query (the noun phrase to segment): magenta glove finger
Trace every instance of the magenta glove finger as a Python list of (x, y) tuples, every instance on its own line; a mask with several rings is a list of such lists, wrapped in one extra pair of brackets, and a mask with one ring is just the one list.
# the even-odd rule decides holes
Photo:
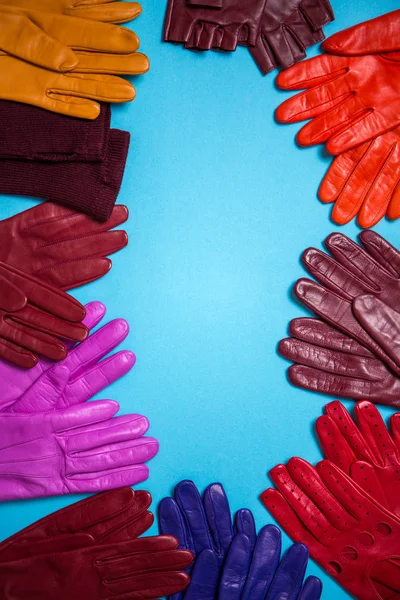
[(128, 481), (128, 486), (147, 478), (147, 468), (143, 463), (155, 456), (158, 450), (158, 443), (155, 439), (142, 437), (149, 425), (147, 419), (139, 415), (129, 415), (113, 418), (118, 410), (118, 403), (111, 401), (98, 401), (61, 410), (33, 415), (18, 415), (4, 413), (0, 415), (0, 500), (40, 497), (70, 493), (100, 491), (120, 486), (122, 481)]
[[(23, 369), (9, 363), (0, 359), (0, 380), (2, 383), (0, 402), (0, 412), (10, 406), (24, 394), (45, 372), (54, 367), (54, 362), (43, 358), (40, 359), (35, 367), (31, 369)], [(85, 306), (86, 312), (85, 318), (83, 322), (90, 330), (94, 327), (101, 321), (105, 314), (106, 310), (105, 306), (100, 302), (91, 302)], [(75, 343), (63, 341), (67, 348), (73, 347)]]

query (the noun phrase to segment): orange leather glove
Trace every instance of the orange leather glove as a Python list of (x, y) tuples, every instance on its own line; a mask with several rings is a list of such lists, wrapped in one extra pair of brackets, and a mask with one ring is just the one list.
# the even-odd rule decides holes
[(335, 158), (319, 189), (319, 197), (323, 203), (335, 202), (331, 215), (332, 220), (339, 224), (346, 224), (357, 216), (358, 225), (364, 228), (372, 227), (382, 219), (386, 214), (389, 219), (396, 219), (400, 217), (400, 127), (389, 132), (344, 153)]
[(91, 20), (113, 23), (124, 23), (132, 20), (138, 16), (141, 12), (141, 5), (136, 2), (128, 2), (109, 0), (39, 0), (6, 0), (6, 4), (10, 6), (17, 6), (30, 9), (39, 9), (43, 11), (69, 16), (73, 16)]
[(149, 68), (149, 62), (146, 56), (135, 51), (139, 48), (139, 40), (135, 33), (125, 28), (103, 23), (98, 23), (79, 18), (62, 16), (35, 10), (22, 9), (0, 4), (0, 19), (2, 26), (0, 30), (0, 50), (10, 55), (42, 67), (57, 71), (71, 71), (84, 73), (129, 74), (135, 75), (145, 73)]

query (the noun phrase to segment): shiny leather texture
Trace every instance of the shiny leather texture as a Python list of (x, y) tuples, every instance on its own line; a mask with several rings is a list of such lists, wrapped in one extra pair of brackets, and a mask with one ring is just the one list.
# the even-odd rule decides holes
[(148, 72), (149, 62), (146, 56), (138, 52), (139, 40), (135, 33), (125, 28), (75, 17), (56, 15), (38, 10), (18, 8), (6, 4), (0, 4), (0, 17), (2, 24), (0, 35), (0, 48), (5, 53), (41, 67), (59, 72), (72, 71), (79, 73), (130, 74), (134, 75)]
[(254, 46), (256, 43), (264, 7), (266, 0), (223, 0), (220, 7), (211, 8), (209, 2), (198, 1), (195, 6), (188, 4), (186, 0), (169, 0), (164, 25), (164, 41), (184, 43), (185, 47), (200, 50), (208, 50), (212, 48), (217, 48), (227, 51), (234, 51), (239, 43)]
[(337, 400), (325, 406), (325, 415), (317, 419), (316, 430), (324, 456), (352, 478), (356, 483), (383, 506), (400, 518), (400, 413), (393, 414), (390, 419), (390, 433), (379, 412), (374, 405), (366, 401), (358, 402), (355, 406), (355, 421), (344, 406)]
[[(79, 18), (111, 23), (123, 23), (128, 22), (136, 18), (141, 13), (142, 9), (140, 4), (136, 2), (130, 2), (110, 0), (40, 0), (40, 10), (42, 11)], [(17, 6), (29, 9), (37, 9), (37, 0), (7, 0), (7, 5), (13, 6)]]
[[(306, 279), (301, 279), (296, 283), (295, 290), (297, 297), (317, 315), (328, 323), (366, 347), (388, 366), (396, 374), (400, 376), (399, 349), (390, 344), (395, 340), (395, 336), (388, 342), (380, 325), (376, 334), (370, 335), (374, 325), (371, 313), (367, 319), (369, 326), (359, 318), (360, 310), (366, 312), (365, 302), (370, 303), (367, 297), (372, 295), (395, 311), (400, 307), (400, 268), (396, 273), (399, 263), (399, 254), (393, 247), (391, 255), (397, 257), (397, 263), (393, 262), (390, 273), (364, 249), (343, 234), (333, 233), (325, 241), (325, 246), (332, 256), (314, 248), (307, 249), (302, 256), (302, 262), (311, 275), (317, 279), (319, 283)], [(368, 296), (361, 301), (358, 296)], [(385, 248), (390, 246), (386, 241)], [(383, 314), (380, 308), (378, 314)]]
[(350, 337), (318, 319), (306, 318), (299, 318), (291, 321), (289, 329), (290, 337), (284, 339), (279, 343), (278, 350), (281, 355), (295, 363), (288, 370), (289, 382), (296, 386), (320, 393), (348, 399), (359, 400), (366, 399), (375, 403), (400, 408), (400, 378), (396, 375), (380, 360), (373, 353)]
[(58, 288), (65, 290), (71, 289), (98, 279), (107, 273), (113, 264), (106, 256), (122, 249), (128, 242), (127, 233), (122, 230), (111, 231), (128, 220), (128, 209), (121, 205), (115, 206), (111, 216), (106, 222), (101, 223), (88, 216), (49, 202), (45, 202), (0, 222), (0, 260), (23, 270)]
[(350, 56), (392, 52), (400, 49), (400, 31), (399, 27), (400, 19), (400, 10), (396, 10), (370, 20), (361, 23), (330, 36), (323, 44), (323, 48), (330, 53)]
[[(109, 355), (114, 350), (124, 341), (129, 332), (129, 324), (123, 319), (116, 319), (109, 322), (90, 335), (87, 340), (71, 348), (66, 359), (58, 363), (41, 359), (33, 369), (23, 369), (0, 360), (0, 379), (2, 383), (2, 392), (0, 400), (0, 412), (17, 413), (40, 413), (85, 403), (97, 394), (122, 377), (133, 368), (136, 358), (132, 352), (125, 350)], [(104, 318), (106, 307), (97, 301), (86, 305), (86, 316), (83, 322), (90, 331)]]
[(337, 155), (368, 141), (400, 125), (400, 52), (384, 54), (371, 54), (363, 56), (340, 56), (329, 54), (324, 54), (298, 64), (279, 74), (277, 80), (279, 88), (287, 90), (306, 90), (282, 103), (276, 111), (276, 119), (282, 123), (292, 123), (312, 119), (298, 132), (297, 141), (302, 146), (324, 143), (331, 154)]
[(381, 600), (385, 598), (394, 598), (400, 591), (400, 555), (399, 551), (400, 519), (380, 505), (378, 501), (364, 492), (353, 480), (329, 460), (321, 461), (316, 468), (300, 458), (293, 458), (285, 465), (279, 465), (270, 470), (270, 476), (277, 489), (267, 489), (261, 496), (263, 503), (277, 521), (294, 541), (306, 544), (312, 558), (334, 578), (348, 592), (359, 600)]
[(307, 48), (323, 40), (325, 36), (321, 28), (334, 19), (334, 15), (329, 0), (267, 0), (261, 20), (260, 30), (255, 47), (249, 50), (263, 75), (279, 67), (287, 68), (306, 57)]
[[(158, 443), (154, 438), (144, 437), (149, 425), (148, 419), (140, 415), (115, 416), (119, 408), (117, 402), (104, 400), (52, 411), (51, 401), (55, 404), (60, 394), (55, 394), (53, 398), (48, 397), (48, 412), (32, 414), (0, 413), (0, 501), (78, 493), (93, 493), (127, 485), (134, 485), (148, 478), (148, 467), (144, 464), (158, 453)], [(62, 381), (59, 387), (62, 392)]]
[[(64, 598), (109, 600), (115, 598), (134, 600), (151, 599), (183, 589), (188, 584), (188, 576), (181, 571), (191, 563), (192, 557), (190, 552), (177, 549), (177, 541), (171, 536), (157, 536), (134, 539), (118, 543), (78, 547), (66, 552), (51, 553), (7, 563), (0, 564), (0, 593), (3, 600), (22, 600), (28, 597), (33, 600), (57, 600)], [(82, 544), (90, 540), (90, 536), (81, 534)], [(76, 544), (78, 536), (73, 536)]]
[[(236, 513), (234, 523), (232, 523), (231, 511), (226, 494), (222, 485), (216, 482), (207, 487), (202, 498), (195, 484), (189, 480), (184, 480), (177, 485), (174, 492), (174, 498), (164, 498), (159, 504), (159, 527), (161, 533), (174, 535), (179, 541), (181, 548), (185, 548), (191, 551), (195, 558), (195, 569), (202, 552), (209, 549), (214, 555), (214, 559), (207, 554), (203, 556), (197, 569), (201, 572), (208, 571), (208, 563), (217, 560), (218, 568), (222, 565), (234, 536), (238, 533), (244, 533), (254, 546), (256, 539), (255, 523), (252, 513), (248, 510), (242, 509)], [(186, 596), (178, 595), (171, 596), (171, 600), (179, 600)], [(201, 584), (209, 589), (211, 582)], [(204, 590), (201, 586), (202, 594)]]
[(385, 215), (390, 219), (398, 219), (400, 215), (400, 126), (336, 157), (325, 176), (318, 193), (320, 200), (325, 203), (334, 203), (331, 215), (332, 220), (339, 224), (346, 224), (356, 217), (358, 225), (365, 228), (374, 227)]
[(59, 541), (59, 548), (63, 549), (63, 539), (76, 535), (85, 534), (90, 537), (90, 542), (99, 545), (125, 541), (136, 538), (144, 533), (152, 526), (154, 518), (149, 509), (152, 499), (148, 492), (140, 490), (133, 491), (130, 487), (123, 487), (117, 489), (97, 494), (66, 507), (46, 516), (0, 543), (0, 564), (31, 557), (38, 554), (38, 549), (42, 543), (53, 540), (55, 552)]
[(75, 341), (84, 341), (88, 334), (87, 328), (79, 322), (85, 317), (85, 309), (79, 302), (64, 292), (38, 279), (0, 261), (0, 357), (14, 364), (24, 368), (32, 368), (38, 363), (38, 354), (53, 360), (60, 360), (65, 358), (67, 354), (67, 349), (65, 345), (59, 338)]

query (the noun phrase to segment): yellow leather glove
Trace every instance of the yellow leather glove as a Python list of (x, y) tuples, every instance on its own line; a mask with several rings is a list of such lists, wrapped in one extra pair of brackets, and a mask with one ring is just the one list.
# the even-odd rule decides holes
[(6, 0), (4, 3), (10, 6), (16, 6), (31, 9), (38, 9), (45, 12), (50, 12), (62, 15), (77, 17), (92, 20), (113, 23), (124, 23), (132, 20), (138, 16), (141, 12), (141, 5), (136, 2), (128, 2), (109, 0)]
[(146, 72), (149, 68), (149, 61), (145, 55), (137, 52), (139, 40), (135, 33), (123, 27), (72, 17), (68, 17), (40, 11), (23, 9), (0, 4), (0, 51), (42, 67), (58, 71), (72, 71), (82, 73), (126, 74), (136, 75)]

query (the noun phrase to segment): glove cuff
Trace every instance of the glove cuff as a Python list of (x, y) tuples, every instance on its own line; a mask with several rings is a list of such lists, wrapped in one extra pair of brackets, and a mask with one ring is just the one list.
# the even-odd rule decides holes
[(15, 158), (46, 161), (102, 161), (105, 157), (109, 140), (111, 114), (110, 105), (105, 103), (101, 104), (101, 111), (97, 119), (91, 121), (50, 112), (38, 107), (11, 101), (0, 100), (0, 159)]
[(42, 161), (0, 160), (0, 193), (5, 194), (30, 196), (58, 203), (88, 214), (102, 221), (107, 220), (110, 216), (121, 186), (129, 145), (130, 135), (126, 132), (112, 129), (105, 159), (102, 163), (87, 163), (65, 162), (61, 164)]

